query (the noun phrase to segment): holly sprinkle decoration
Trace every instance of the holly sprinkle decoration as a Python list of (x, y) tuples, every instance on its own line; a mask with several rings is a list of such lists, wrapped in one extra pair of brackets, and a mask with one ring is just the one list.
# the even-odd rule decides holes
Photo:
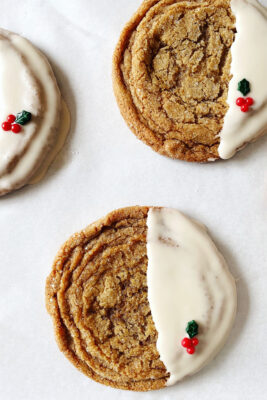
[(12, 132), (17, 134), (18, 133), (21, 131), (21, 126), (19, 124), (13, 123), (15, 124), (12, 124), (11, 128)]
[[(254, 99), (250, 97), (244, 98), (246, 97), (238, 97), (236, 101), (236, 105), (240, 107), (241, 111), (245, 113), (249, 111), (250, 107), (254, 104)], [(238, 84), (238, 90), (245, 96), (251, 91), (250, 88), (250, 82), (245, 79), (242, 79)]]
[(248, 112), (250, 108), (254, 103), (254, 99), (250, 97), (245, 98), (241, 97), (238, 97), (236, 101), (236, 105), (239, 106), (242, 112)]
[(247, 105), (250, 106), (252, 106), (254, 103), (254, 99), (250, 97), (247, 97), (245, 100)]
[(242, 96), (246, 96), (250, 91), (250, 84), (248, 80), (244, 79), (238, 82), (238, 91), (239, 91), (244, 95)]
[(16, 118), (15, 115), (11, 114), (9, 116), (8, 114), (7, 121), (7, 122), (11, 123), (11, 124), (15, 122)]
[(10, 131), (10, 129), (13, 133), (18, 134), (21, 130), (21, 125), (25, 125), (26, 123), (30, 121), (32, 116), (30, 112), (23, 110), (23, 111), (17, 114), (17, 116), (16, 116), (12, 114), (8, 115), (6, 121), (2, 123), (2, 129), (5, 131)]
[(198, 336), (198, 324), (193, 320), (187, 323), (186, 331), (189, 337), (185, 337), (181, 342), (182, 347), (186, 348), (187, 353), (191, 355), (193, 355), (195, 352), (195, 347), (199, 344), (199, 340), (196, 337), (197, 334)]
[(24, 125), (31, 120), (31, 113), (24, 110), (22, 112), (18, 113), (16, 117), (15, 122), (21, 125)]
[(187, 326), (186, 331), (188, 334), (190, 338), (192, 338), (196, 336), (197, 334), (198, 336), (198, 324), (193, 320), (189, 322), (188, 322)]
[(4, 131), (8, 131), (11, 130), (11, 123), (7, 121), (2, 123), (2, 128)]

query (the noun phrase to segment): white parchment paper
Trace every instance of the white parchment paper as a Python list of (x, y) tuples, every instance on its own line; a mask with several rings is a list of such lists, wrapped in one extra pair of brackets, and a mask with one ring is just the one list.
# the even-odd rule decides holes
[[(72, 115), (72, 128), (65, 147), (53, 164), (44, 180), (39, 185), (31, 186), (0, 199), (0, 400), (44, 400), (103, 399), (156, 400), (183, 399), (262, 400), (266, 398), (267, 384), (266, 376), (267, 360), (266, 332), (267, 328), (266, 252), (267, 232), (267, 164), (266, 160), (267, 136), (248, 147), (231, 160), (207, 165), (190, 164), (165, 158), (157, 154), (136, 139), (126, 126), (119, 112), (113, 96), (111, 80), (111, 63), (112, 53), (122, 27), (142, 0), (2, 0), (0, 10), (0, 26), (18, 33), (28, 38), (48, 56)], [(44, 297), (44, 285), (55, 255), (60, 246), (71, 234), (116, 208), (135, 204), (144, 205), (159, 205), (177, 208), (207, 225), (220, 250), (224, 253), (238, 286), (238, 312), (234, 328), (226, 345), (217, 358), (198, 374), (173, 387), (152, 393), (129, 393), (101, 386), (79, 373), (59, 351), (54, 339), (51, 321), (45, 310)]]

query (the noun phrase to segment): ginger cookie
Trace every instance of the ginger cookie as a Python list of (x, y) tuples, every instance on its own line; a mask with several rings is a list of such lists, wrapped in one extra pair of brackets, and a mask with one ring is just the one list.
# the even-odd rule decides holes
[[(113, 83), (115, 95), (122, 115), (130, 128), (138, 138), (161, 154), (172, 158), (195, 162), (204, 162), (230, 158), (248, 143), (265, 133), (267, 129), (267, 90), (264, 82), (267, 64), (267, 10), (255, 0), (193, 0), (189, 1), (175, 0), (145, 0), (136, 13), (123, 30), (115, 51), (113, 61)], [(244, 85), (250, 89), (243, 89)]]
[(63, 144), (69, 128), (69, 115), (65, 104), (62, 99), (53, 71), (45, 56), (26, 39), (16, 34), (0, 29), (0, 79), (1, 83), (0, 96), (1, 105), (0, 110), (0, 119), (1, 123), (0, 132), (0, 196), (20, 188), (32, 180), (36, 181), (42, 176)]
[(214, 357), (224, 344), (234, 320), (236, 309), (236, 285), (223, 258), (216, 248), (203, 225), (186, 217), (175, 209), (144, 207), (131, 207), (115, 211), (72, 236), (61, 248), (55, 260), (46, 284), (46, 306), (54, 324), (56, 340), (61, 351), (83, 373), (96, 381), (116, 388), (138, 391), (145, 391), (163, 388), (195, 373)]

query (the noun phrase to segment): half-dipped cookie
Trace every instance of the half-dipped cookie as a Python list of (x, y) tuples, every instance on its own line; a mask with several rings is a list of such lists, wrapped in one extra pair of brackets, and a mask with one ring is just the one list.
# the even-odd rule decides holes
[(56, 338), (59, 348), (80, 371), (96, 381), (116, 388), (139, 391), (145, 391), (163, 388), (197, 372), (215, 356), (224, 344), (234, 321), (236, 309), (236, 286), (222, 255), (218, 252), (205, 227), (174, 209), (146, 207), (130, 207), (115, 211), (72, 236), (61, 248), (55, 260), (46, 285), (46, 301), (47, 309), (53, 320)]
[(138, 138), (161, 154), (172, 158), (200, 162), (214, 161), (219, 158), (228, 159), (247, 144), (267, 132), (267, 88), (264, 83), (267, 65), (267, 10), (255, 0), (193, 0), (189, 1), (175, 0), (145, 0), (123, 30), (116, 48), (113, 61), (113, 83), (115, 95), (122, 115), (130, 128)]
[(0, 29), (0, 156), (0, 196), (22, 187), (26, 184), (40, 179), (43, 175), (63, 144), (69, 128), (69, 116), (67, 108), (63, 101), (52, 69), (45, 56), (26, 39), (14, 33)]

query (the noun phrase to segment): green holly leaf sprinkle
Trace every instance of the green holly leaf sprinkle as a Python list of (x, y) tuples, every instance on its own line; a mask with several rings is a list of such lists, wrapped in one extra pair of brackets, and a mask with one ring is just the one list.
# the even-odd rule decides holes
[(15, 122), (21, 125), (25, 125), (26, 123), (30, 121), (32, 116), (30, 112), (23, 110), (23, 111), (17, 114)]
[(244, 95), (242, 96), (246, 96), (250, 91), (250, 84), (248, 80), (244, 79), (242, 80), (238, 83), (238, 91), (239, 91)]
[(189, 322), (188, 323), (186, 329), (186, 331), (190, 338), (192, 338), (196, 336), (197, 334), (198, 336), (198, 324), (193, 320)]

